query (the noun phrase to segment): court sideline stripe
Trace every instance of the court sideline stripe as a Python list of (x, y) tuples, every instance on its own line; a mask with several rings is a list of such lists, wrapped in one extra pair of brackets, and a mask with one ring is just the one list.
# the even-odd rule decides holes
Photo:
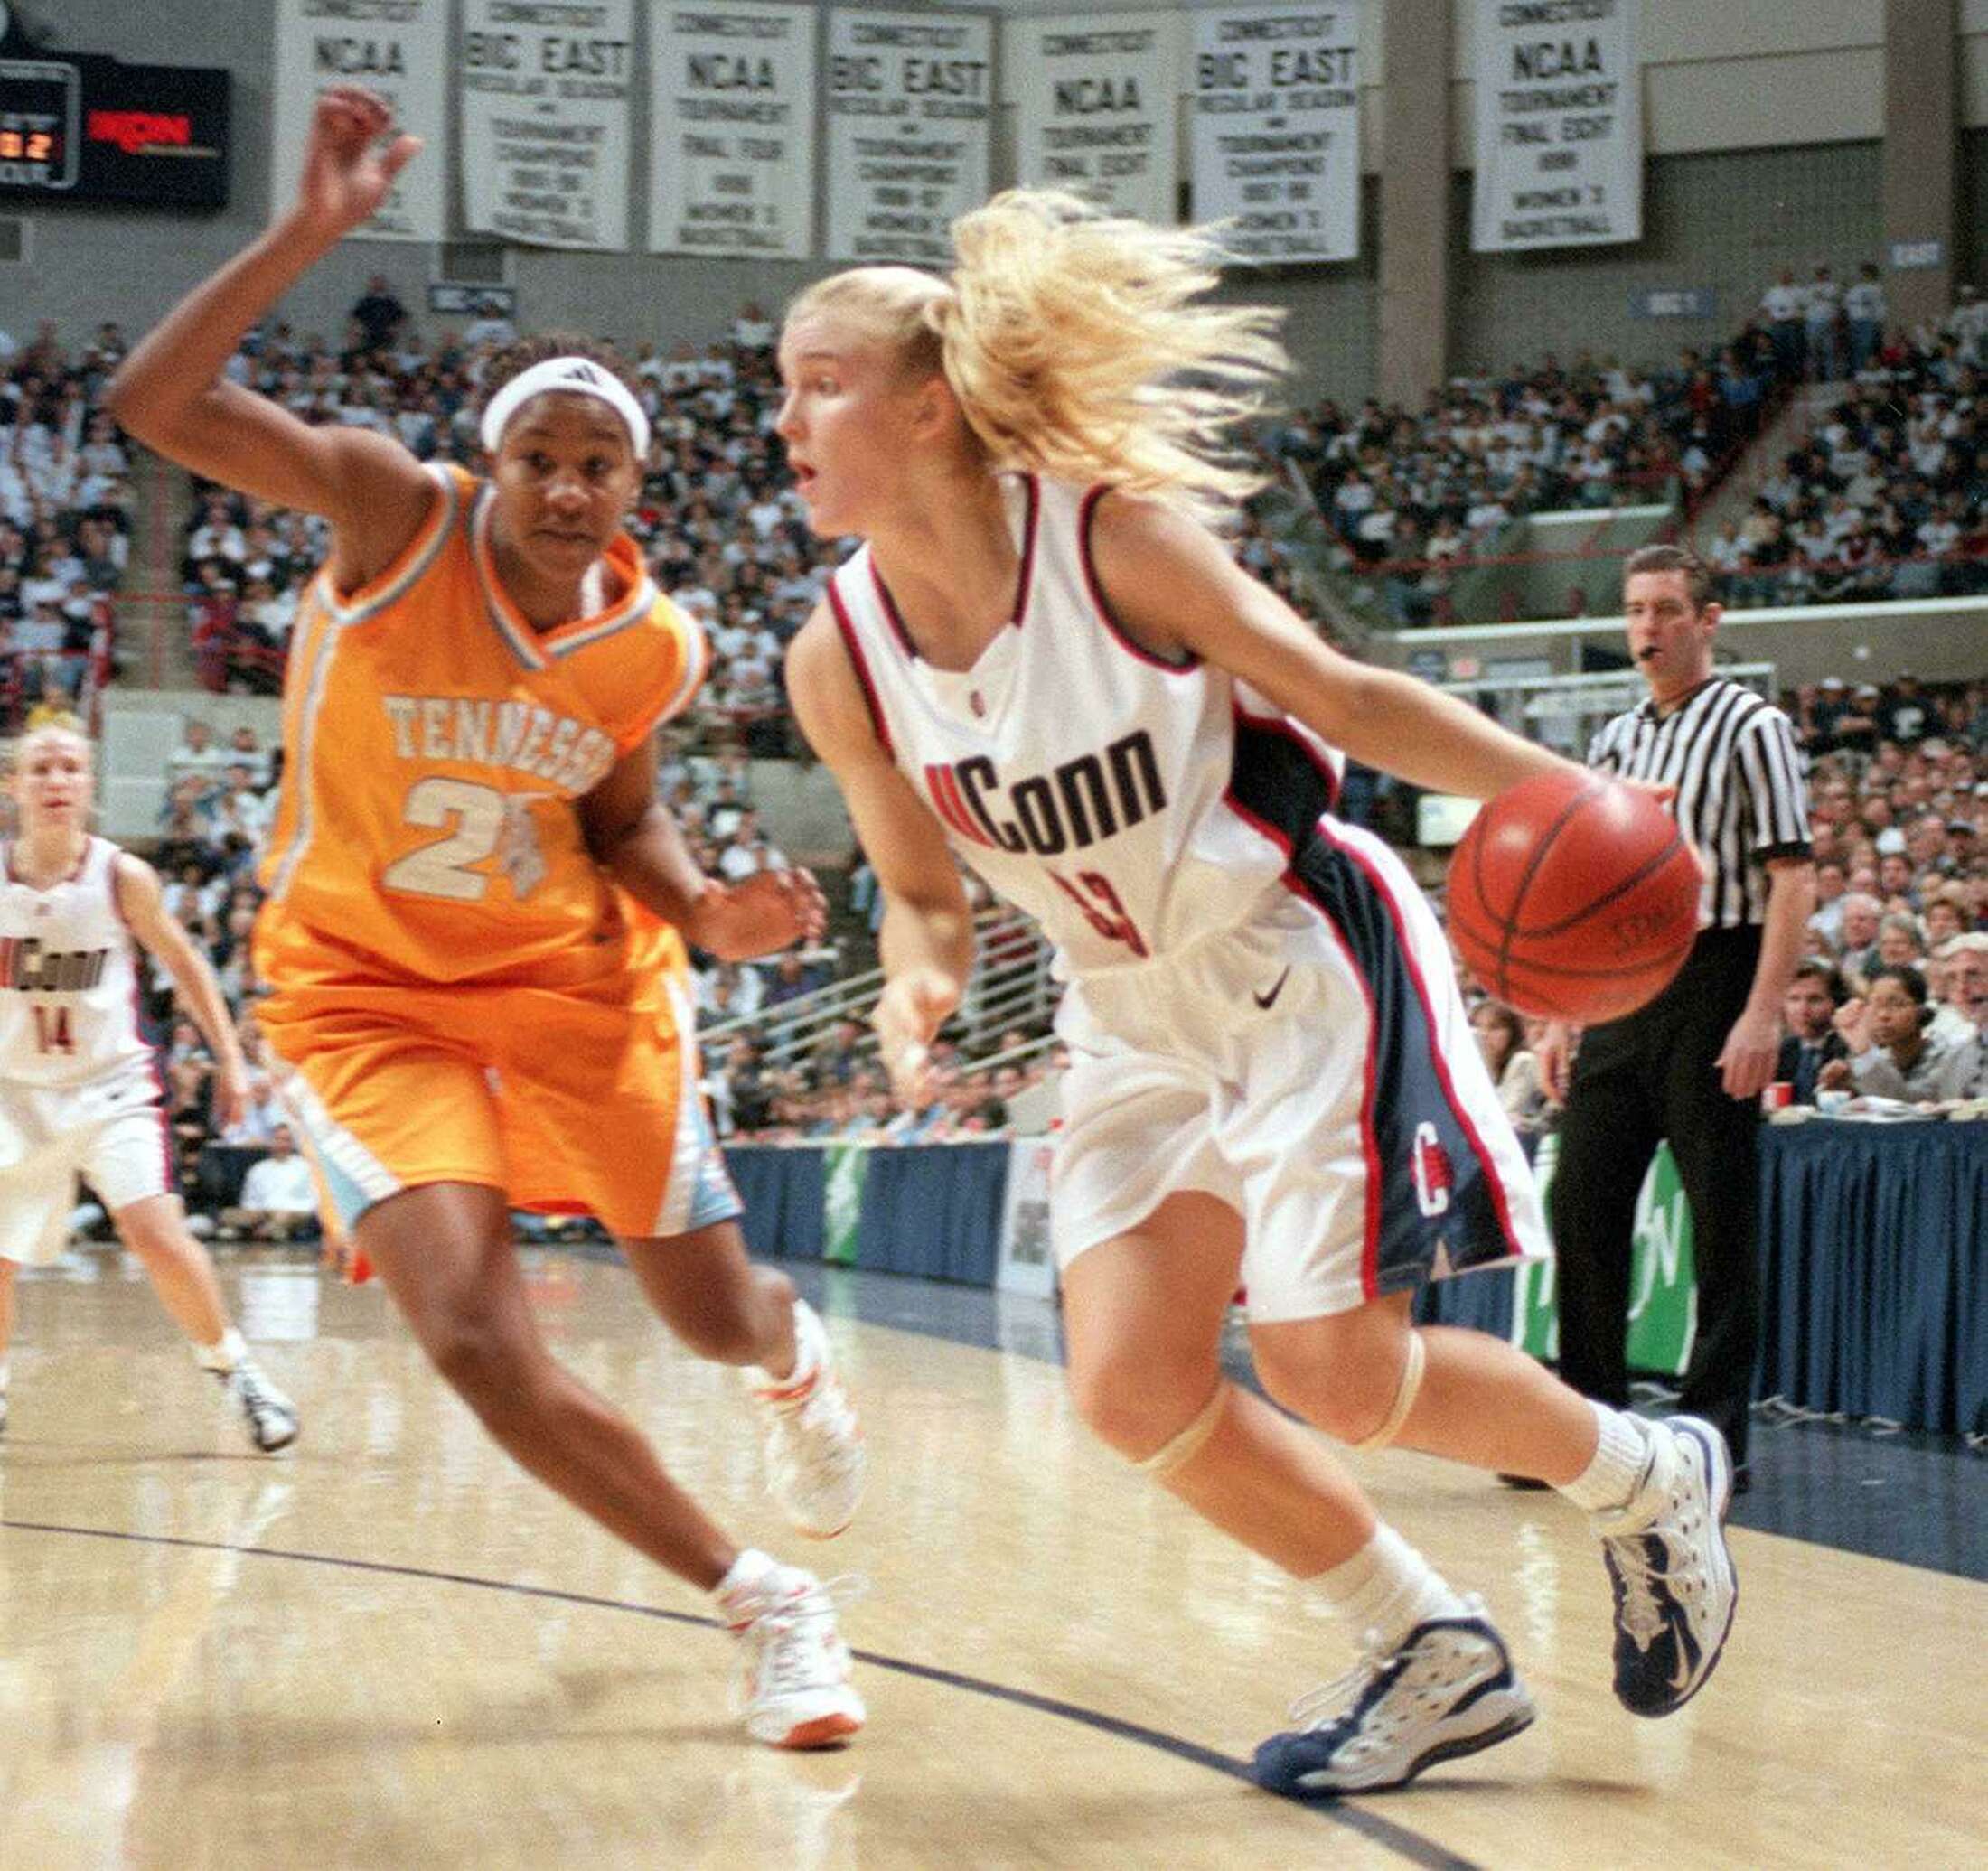
[[(0, 1517), (0, 1530), (228, 1553), (443, 1583), (540, 1598), (581, 1607), (627, 1612), (664, 1622), (722, 1632), (724, 1624), (711, 1617), (572, 1591), (395, 1563), (209, 1540)], [(995, 1699), (1090, 1727), (1255, 1786), (1245, 1763), (1186, 1739), (1056, 1698), (932, 1666), (852, 1647), (852, 1655), (870, 1666)], [(1426, 1871), (1483, 1871), (1481, 1867), (1408, 1829), (1358, 1808), (1330, 1802), (1292, 1801), (1322, 1818), (1352, 1830)]]

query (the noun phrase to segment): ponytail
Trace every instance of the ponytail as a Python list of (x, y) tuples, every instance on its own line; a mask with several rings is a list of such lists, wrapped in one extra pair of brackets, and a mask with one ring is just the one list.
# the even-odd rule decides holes
[(1209, 229), (1156, 228), (1134, 220), (1104, 216), (1073, 196), (1046, 191), (1009, 190), (952, 223), (956, 264), (948, 280), (902, 267), (863, 267), (831, 277), (802, 295), (788, 319), (820, 311), (854, 316), (868, 334), (899, 348), (907, 371), (942, 370), (967, 424), (992, 465), (1082, 482), (1104, 482), (1195, 509), (1243, 497), (1264, 479), (1236, 458), (1227, 430), (1262, 413), (1267, 388), (1290, 366), (1273, 332), (1281, 313), (1269, 308), (1198, 304), (1219, 281), (1220, 251)]

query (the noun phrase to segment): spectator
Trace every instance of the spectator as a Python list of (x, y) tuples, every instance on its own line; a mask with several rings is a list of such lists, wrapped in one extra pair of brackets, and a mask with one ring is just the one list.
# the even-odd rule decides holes
[(352, 304), (350, 315), (359, 330), (360, 350), (370, 352), (388, 350), (399, 336), (408, 317), (406, 307), (394, 294), (386, 275), (375, 272), (369, 279), (365, 294)]
[(1831, 381), (1842, 376), (1841, 292), (1827, 265), (1818, 264), (1805, 290), (1803, 307), (1806, 374), (1816, 381)]
[(268, 1154), (249, 1165), (242, 1185), (239, 1204), (222, 1211), (220, 1239), (248, 1238), (284, 1240), (316, 1232), (317, 1193), (308, 1162), (296, 1152), (289, 1125), (277, 1121), (271, 1129)]
[(1956, 1050), (1931, 1036), (1927, 989), (1923, 973), (1909, 965), (1878, 968), (1862, 997), (1848, 1001), (1835, 1015), (1835, 1024), (1848, 1045), (1848, 1058), (1823, 1068), (1823, 1089), (1852, 1089), (1856, 1094), (1916, 1102), (1931, 1101), (1959, 1094), (1944, 1089), (1955, 1070)]
[(1482, 1001), (1470, 1015), (1473, 1032), (1503, 1106), (1517, 1128), (1537, 1128), (1551, 1101), (1542, 1081), (1535, 1056), (1526, 1048), (1524, 1024), (1514, 1012), (1495, 1001)]
[(1768, 325), (1778, 374), (1788, 379), (1799, 375), (1803, 368), (1803, 320), (1806, 295), (1796, 282), (1793, 268), (1785, 268), (1763, 295), (1759, 307)]
[(1955, 1046), (1988, 1044), (1988, 932), (1968, 931), (1949, 939), (1935, 952), (1943, 969), (1941, 999), (1929, 1031), (1935, 1038)]
[(1834, 1015), (1848, 996), (1840, 972), (1825, 960), (1812, 958), (1797, 966), (1784, 997), (1784, 1017), (1788, 1032), (1781, 1043), (1775, 1072), (1776, 1081), (1791, 1085), (1794, 1104), (1814, 1105), (1823, 1068), (1831, 1062), (1847, 1057), (1848, 1044), (1834, 1025)]

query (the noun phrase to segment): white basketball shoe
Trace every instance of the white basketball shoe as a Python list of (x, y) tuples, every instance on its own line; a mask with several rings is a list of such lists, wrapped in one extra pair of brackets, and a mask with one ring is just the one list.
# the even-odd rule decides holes
[(1738, 1581), (1723, 1527), (1732, 1494), (1732, 1470), (1727, 1445), (1717, 1427), (1699, 1418), (1681, 1416), (1646, 1424), (1654, 1450), (1648, 1481), (1627, 1508), (1594, 1517), (1615, 1598), (1614, 1688), (1618, 1700), (1634, 1714), (1657, 1718), (1679, 1709), (1710, 1679), (1722, 1653), (1737, 1604)]
[(274, 1453), (286, 1447), (297, 1438), (301, 1422), (295, 1404), (271, 1382), (251, 1358), (242, 1354), (230, 1370), (214, 1370), (212, 1373), (231, 1403), (238, 1408), (252, 1444), (261, 1453)]
[(797, 1530), (811, 1538), (830, 1539), (849, 1526), (862, 1492), (867, 1465), (860, 1422), (834, 1367), (832, 1349), (821, 1321), (808, 1302), (795, 1298), (794, 1323), (798, 1356), (795, 1373), (783, 1380), (768, 1382), (763, 1371), (746, 1371), (745, 1380), (763, 1421), (768, 1485), (776, 1501)]
[(1516, 1676), (1503, 1640), (1483, 1614), (1482, 1601), (1469, 1599), (1466, 1614), (1432, 1617), (1414, 1626), (1392, 1653), (1370, 1647), (1354, 1670), (1292, 1706), (1299, 1728), (1267, 1739), (1255, 1752), (1254, 1778), (1268, 1790), (1299, 1799), (1377, 1792), (1401, 1787), (1431, 1765), (1490, 1747), (1531, 1726), (1536, 1712), (1529, 1694)]
[(834, 1595), (841, 1581), (826, 1586), (801, 1568), (774, 1565), (738, 1593), (727, 1594), (723, 1608), (741, 1645), (738, 1703), (751, 1738), (781, 1749), (811, 1749), (839, 1745), (861, 1729), (867, 1709), (850, 1681), (852, 1656), (837, 1626)]

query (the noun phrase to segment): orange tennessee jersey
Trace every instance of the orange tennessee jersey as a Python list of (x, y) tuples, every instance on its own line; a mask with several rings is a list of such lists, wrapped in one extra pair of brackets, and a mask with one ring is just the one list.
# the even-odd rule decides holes
[(260, 881), (268, 896), (258, 938), (276, 986), (284, 986), (284, 957), (328, 943), (352, 972), (406, 981), (577, 985), (629, 965), (631, 945), (659, 959), (658, 929), (592, 862), (575, 804), (698, 690), (708, 661), (702, 629), (656, 590), (633, 539), (618, 535), (606, 555), (624, 595), (606, 610), (538, 633), (498, 584), (489, 543), (492, 491), (461, 469), (436, 467), (436, 506), (399, 560), (362, 590), (342, 595), (322, 571), (299, 613), (289, 656), (284, 701), (285, 776)]

